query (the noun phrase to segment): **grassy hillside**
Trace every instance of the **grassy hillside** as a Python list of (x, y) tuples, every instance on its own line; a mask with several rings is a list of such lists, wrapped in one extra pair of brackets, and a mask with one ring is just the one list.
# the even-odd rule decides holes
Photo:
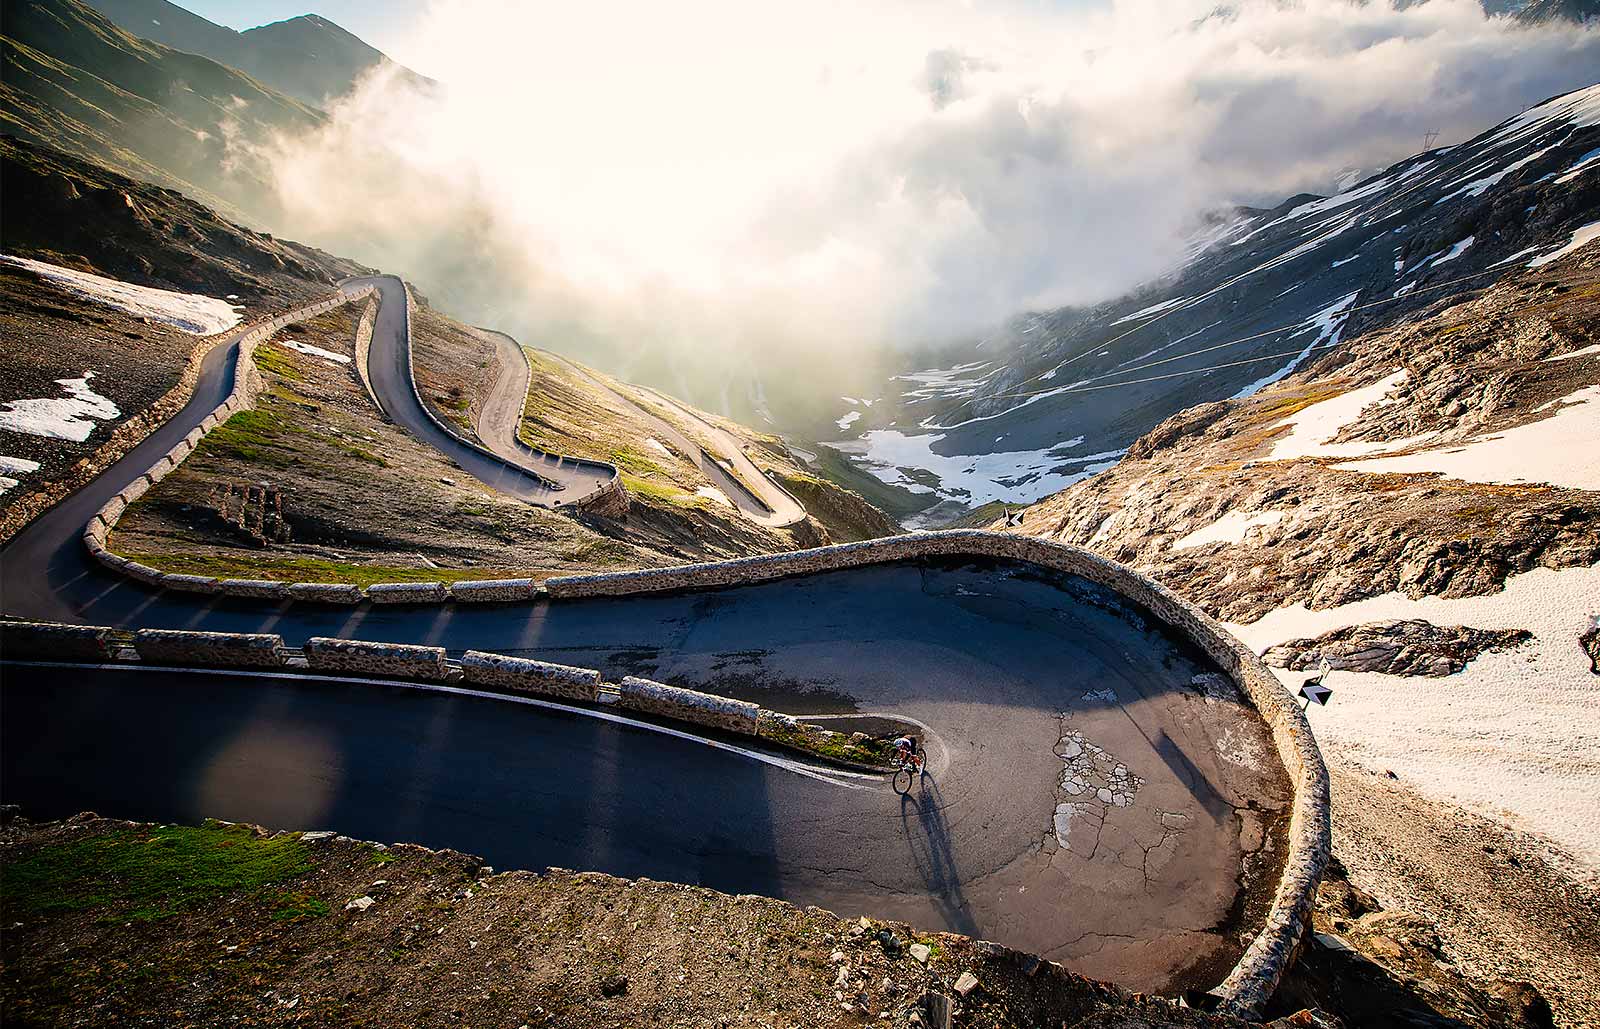
[(230, 67), (132, 36), (77, 0), (5, 0), (0, 39), (0, 126), (8, 133), (99, 163), (131, 176), (175, 188), (208, 204), (227, 208), (229, 213), (266, 211), (271, 191), (254, 147), (275, 133), (311, 130), (325, 119), (322, 113)]
[(361, 77), (378, 67), (392, 67), (419, 86), (431, 86), (433, 82), (402, 67), (346, 29), (311, 13), (239, 32), (217, 24), (165, 0), (92, 0), (91, 6), (131, 34), (241, 70), (274, 89), (318, 108), (349, 92)]

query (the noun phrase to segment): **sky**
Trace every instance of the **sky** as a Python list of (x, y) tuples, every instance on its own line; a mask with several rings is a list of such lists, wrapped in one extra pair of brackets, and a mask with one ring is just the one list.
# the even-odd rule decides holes
[[(371, 76), (310, 136), (277, 140), (269, 156), (287, 234), (412, 277), (453, 311), (583, 355), (628, 375), (630, 360), (669, 361), (698, 377), (784, 356), (796, 376), (822, 362), (859, 362), (876, 352), (973, 337), (1020, 313), (1110, 300), (1174, 270), (1190, 240), (1239, 203), (1263, 205), (1380, 169), (1417, 151), (1430, 129), (1446, 144), (1474, 136), (1534, 101), (1592, 83), (1600, 63), (1600, 26), (1523, 30), (1485, 16), (1477, 0), (1437, 0), (1404, 9), (1347, 0), (1125, 0), (1051, 4), (1028, 0), (685, 0), (416, 0), (380, 5), (315, 0), (318, 10), (446, 87), (420, 92), (392, 74)], [(195, 8), (240, 25), (293, 12), (275, 0), (212, 0)]]

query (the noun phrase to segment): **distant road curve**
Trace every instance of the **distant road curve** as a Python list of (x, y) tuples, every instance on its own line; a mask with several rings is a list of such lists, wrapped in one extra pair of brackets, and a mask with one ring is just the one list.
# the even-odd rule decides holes
[[(370, 287), (378, 290), (379, 304), (369, 359), (370, 384), (386, 416), (426, 444), (449, 457), (466, 472), (494, 489), (539, 506), (552, 508), (571, 505), (606, 485), (617, 473), (609, 465), (526, 450), (503, 452), (477, 447), (446, 430), (424, 407), (413, 375), (405, 286), (397, 276), (380, 275), (346, 280), (339, 285), (346, 293)], [(500, 398), (502, 408), (508, 400)]]
[(531, 368), (523, 347), (512, 337), (496, 330), (480, 329), (481, 334), (495, 343), (500, 369), (481, 410), (477, 426), (479, 436), (492, 452), (515, 464), (534, 470), (543, 477), (561, 484), (572, 497), (585, 496), (609, 484), (618, 473), (614, 467), (606, 463), (554, 454), (531, 446), (521, 439), (519, 433), (531, 380)]
[[(696, 465), (709, 481), (724, 492), (747, 519), (771, 528), (788, 527), (806, 519), (806, 511), (799, 503), (772, 483), (740, 450), (735, 440), (675, 404), (671, 404), (684, 418), (703, 430), (720, 447), (725, 440), (728, 452), (722, 456), (751, 481), (733, 474), (671, 422), (578, 365), (552, 352), (551, 357), (565, 365), (571, 372), (634, 413), (663, 436), (681, 454)], [(653, 394), (666, 401), (664, 397), (652, 390)]]

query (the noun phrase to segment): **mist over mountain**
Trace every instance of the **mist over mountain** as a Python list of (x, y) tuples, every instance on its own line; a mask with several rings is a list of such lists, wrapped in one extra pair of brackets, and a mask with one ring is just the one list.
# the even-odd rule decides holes
[(94, 0), (91, 6), (129, 33), (239, 69), (278, 91), (319, 108), (353, 90), (362, 77), (376, 69), (392, 70), (415, 88), (427, 88), (437, 84), (395, 63), (381, 52), (338, 25), (315, 14), (307, 14), (239, 32), (214, 23), (166, 0)]

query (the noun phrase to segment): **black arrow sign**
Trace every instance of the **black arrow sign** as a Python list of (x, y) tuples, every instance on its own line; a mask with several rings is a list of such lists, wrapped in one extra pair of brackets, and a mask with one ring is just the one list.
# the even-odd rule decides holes
[(1309, 702), (1314, 702), (1322, 706), (1326, 705), (1333, 691), (1316, 680), (1307, 680), (1299, 690), (1299, 694)]

